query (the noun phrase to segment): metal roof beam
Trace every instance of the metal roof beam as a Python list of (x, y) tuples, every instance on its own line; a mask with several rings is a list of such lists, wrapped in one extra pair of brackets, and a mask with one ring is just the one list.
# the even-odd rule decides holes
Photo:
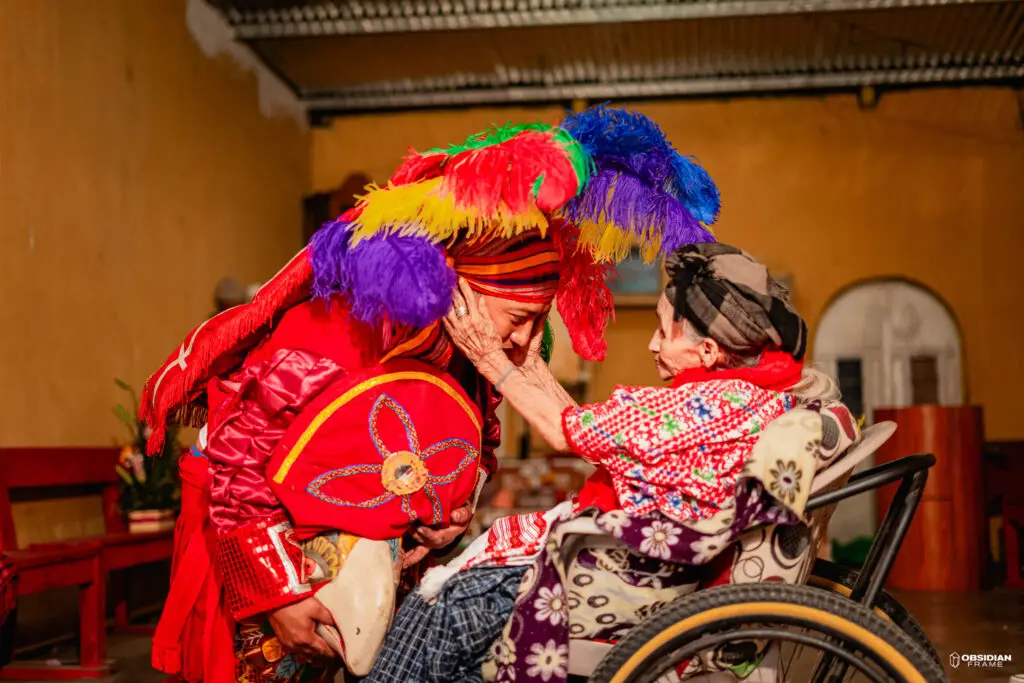
[(628, 0), (325, 0), (303, 3), (244, 0), (211, 0), (226, 16), (238, 39), (243, 40), (322, 36), (343, 36), (397, 33), (634, 22), (832, 12), (963, 5), (1013, 3), (1021, 0)]
[(706, 78), (681, 78), (656, 81), (473, 88), (445, 90), (416, 90), (411, 83), (401, 84), (389, 90), (364, 87), (304, 97), (303, 101), (311, 113), (341, 113), (358, 111), (537, 103), (557, 103), (575, 100), (635, 99), (690, 96), (719, 96), (791, 91), (837, 89), (864, 86), (900, 86), (997, 82), (1020, 82), (1024, 77), (1024, 65), (980, 65), (972, 66), (853, 71), (847, 72), (737, 76)]

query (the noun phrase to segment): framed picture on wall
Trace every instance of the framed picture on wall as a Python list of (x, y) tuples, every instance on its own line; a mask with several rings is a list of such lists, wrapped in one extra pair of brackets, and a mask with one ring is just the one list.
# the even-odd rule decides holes
[(609, 279), (609, 287), (614, 294), (616, 306), (633, 307), (655, 306), (666, 284), (663, 263), (663, 259), (659, 258), (647, 264), (643, 261), (639, 247), (632, 247), (629, 258), (619, 264)]

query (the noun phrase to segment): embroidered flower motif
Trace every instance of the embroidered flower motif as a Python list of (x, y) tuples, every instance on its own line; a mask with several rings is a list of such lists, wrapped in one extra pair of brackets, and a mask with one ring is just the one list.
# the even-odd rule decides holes
[(735, 407), (743, 407), (747, 402), (748, 397), (743, 395), (742, 393), (728, 391), (722, 393), (722, 398)]
[(693, 561), (694, 564), (703, 564), (715, 558), (727, 545), (728, 533), (723, 533), (715, 535), (703, 536), (699, 539), (691, 544), (690, 549), (694, 552)]
[[(307, 492), (326, 502), (343, 507), (353, 507), (367, 509), (377, 508), (397, 498), (401, 499), (402, 509), (409, 515), (410, 521), (415, 521), (418, 514), (412, 509), (411, 494), (422, 491), (431, 503), (431, 524), (442, 523), (442, 506), (436, 491), (438, 487), (451, 484), (479, 457), (475, 447), (465, 440), (453, 438), (440, 441), (426, 448), (421, 448), (418, 435), (410, 415), (396, 400), (386, 394), (381, 394), (372, 407), (369, 418), (370, 436), (381, 458), (380, 464), (366, 464), (352, 465), (328, 471), (315, 478), (307, 487)], [(367, 501), (351, 501), (338, 498), (327, 493), (324, 489), (333, 480), (361, 474), (381, 474), (386, 492)], [(405, 433), (405, 442), (399, 449), (393, 449), (385, 443), (378, 430), (378, 419), (386, 408), (402, 423)], [(423, 463), (433, 456), (449, 449), (457, 449), (463, 452), (463, 457), (454, 470), (442, 476), (429, 473)], [(398, 478), (393, 482), (384, 481), (384, 477), (389, 464), (397, 455), (405, 458), (404, 462), (393, 474)], [(421, 476), (414, 487), (388, 486), (389, 483), (401, 484), (403, 479), (416, 475)]]
[(633, 572), (635, 576), (635, 585), (638, 587), (650, 587), (656, 590), (660, 590), (663, 586), (662, 579), (668, 579), (674, 576), (676, 572), (676, 566), (671, 564), (659, 562), (656, 568), (651, 573)]
[(557, 626), (568, 619), (568, 610), (564, 592), (561, 584), (556, 584), (550, 589), (542, 585), (538, 591), (539, 597), (534, 601), (533, 606), (537, 611), (535, 616), (536, 620), (549, 622), (553, 626)]
[(675, 416), (671, 414), (664, 414), (662, 422), (660, 426), (659, 434), (661, 437), (666, 439), (675, 437), (682, 432), (682, 425), (679, 419)]
[(624, 529), (630, 527), (632, 523), (625, 511), (621, 510), (612, 510), (605, 514), (600, 518), (600, 522), (603, 527), (617, 538), (621, 537)]
[(691, 413), (694, 419), (699, 423), (704, 423), (718, 418), (722, 415), (718, 407), (708, 402), (701, 396), (695, 396), (689, 400), (685, 404)]
[(537, 642), (530, 646), (531, 653), (527, 655), (525, 661), (528, 666), (527, 675), (547, 682), (556, 677), (562, 679), (567, 677), (568, 646), (564, 644), (559, 644), (553, 639), (549, 639), (544, 646)]
[(665, 522), (656, 520), (649, 526), (642, 529), (643, 540), (640, 545), (640, 551), (650, 556), (668, 560), (670, 556), (670, 546), (677, 545), (681, 531), (675, 525)]
[(509, 681), (515, 682), (516, 678), (516, 671), (513, 663), (506, 665), (498, 666), (495, 680), (500, 682)]
[(514, 643), (503, 636), (496, 640), (492, 648), (492, 658), (498, 665), (505, 666), (510, 666), (514, 664), (516, 660)]
[(792, 505), (801, 490), (800, 485), (800, 480), (802, 476), (802, 471), (798, 469), (795, 461), (784, 462), (778, 459), (774, 468), (770, 469), (771, 480), (769, 484), (769, 489), (775, 497), (784, 502)]
[(715, 481), (717, 477), (714, 468), (710, 468), (702, 469), (698, 467), (693, 469), (693, 476), (703, 481), (710, 483)]

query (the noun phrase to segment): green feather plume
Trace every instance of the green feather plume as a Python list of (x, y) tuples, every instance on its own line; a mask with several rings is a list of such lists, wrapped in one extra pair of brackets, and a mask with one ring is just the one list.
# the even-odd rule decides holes
[(549, 321), (545, 320), (544, 329), (542, 335), (541, 345), (539, 353), (545, 364), (549, 364), (551, 359), (555, 340), (553, 329)]

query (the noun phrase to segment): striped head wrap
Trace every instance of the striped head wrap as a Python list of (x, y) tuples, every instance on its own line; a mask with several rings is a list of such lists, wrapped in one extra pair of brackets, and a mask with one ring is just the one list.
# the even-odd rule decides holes
[(720, 243), (687, 244), (668, 257), (666, 264), (669, 280), (665, 293), (674, 306), (676, 320), (686, 319), (701, 333), (710, 337), (727, 350), (742, 355), (755, 353), (766, 347), (775, 347), (801, 361), (806, 350), (807, 328), (805, 322), (790, 303), (788, 290), (771, 276), (767, 267), (737, 248)]
[[(556, 245), (537, 230), (521, 235), (505, 238), (459, 242), (450, 248), (445, 263), (457, 276), (464, 278), (473, 290), (481, 294), (526, 303), (549, 304), (554, 300), (559, 282), (560, 267)], [(384, 314), (389, 323), (384, 326), (384, 361), (399, 358), (414, 358), (441, 366), (446, 365), (451, 357), (451, 345), (438, 319), (422, 326), (405, 323)], [(400, 301), (407, 302), (407, 308), (417, 306), (416, 297), (423, 294), (404, 291), (404, 297), (392, 297), (387, 310), (402, 311)], [(356, 288), (347, 294), (351, 305), (362, 310), (373, 310), (375, 305), (361, 300), (366, 289)], [(402, 294), (401, 290), (389, 290), (396, 294)]]
[(455, 272), (467, 281), (471, 288), (479, 293), (524, 303), (549, 303), (553, 301), (558, 286), (560, 269), (558, 252), (552, 240), (544, 237), (537, 229), (517, 236), (488, 240), (476, 240), (454, 245), (447, 251)]

